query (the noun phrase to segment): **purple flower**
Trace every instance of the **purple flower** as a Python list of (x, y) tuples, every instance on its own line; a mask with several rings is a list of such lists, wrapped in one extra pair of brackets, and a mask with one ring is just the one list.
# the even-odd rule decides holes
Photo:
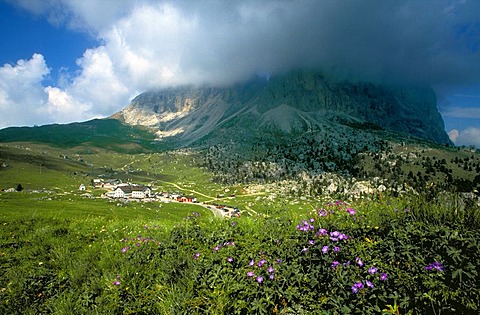
[(120, 281), (116, 281), (112, 283), (116, 286), (117, 286), (121, 284), (121, 282)]
[(340, 247), (336, 246), (333, 248), (334, 252), (339, 252), (340, 251)]
[(328, 246), (323, 246), (321, 252), (322, 250), (322, 253), (326, 254), (328, 252), (329, 248)]
[(227, 262), (233, 262), (233, 258), (231, 257), (229, 257), (225, 260), (227, 260)]
[(278, 263), (281, 263), (283, 261), (280, 259), (276, 259), (277, 264)]
[(363, 283), (361, 282), (356, 282), (351, 288), (351, 289), (353, 293), (357, 293), (358, 291), (364, 287)]
[(362, 261), (358, 256), (356, 259), (356, 263), (361, 267), (363, 267), (364, 263)]
[(269, 268), (267, 270), (268, 273), (273, 273), (274, 272), (274, 268), (271, 266), (269, 266)]
[(213, 248), (214, 251), (218, 251), (219, 250), (219, 246), (218, 245)]
[(253, 271), (249, 271), (248, 273), (247, 271), (247, 276), (250, 277), (254, 277), (255, 275)]
[(372, 274), (372, 275), (376, 273), (378, 270), (378, 268), (372, 266), (372, 268), (371, 266), (368, 270), (368, 273)]
[(305, 247), (300, 251), (303, 253), (307, 252), (309, 250), (307, 249), (309, 248)]
[(319, 236), (326, 235), (328, 234), (327, 230), (326, 230), (322, 228), (320, 228), (317, 233), (316, 235)]
[(255, 264), (254, 260), (252, 260), (249, 262), (249, 266), (253, 266)]
[(356, 210), (355, 210), (351, 208), (347, 208), (346, 211), (351, 215), (355, 215), (356, 214)]
[(440, 271), (444, 271), (445, 269), (445, 268), (441, 263), (437, 262), (434, 262), (425, 267), (426, 270), (429, 271), (434, 269)]
[(334, 269), (335, 269), (335, 266), (336, 268), (339, 264), (339, 262), (337, 261), (333, 261), (331, 265), (331, 268)]
[(122, 250), (122, 254), (123, 253), (127, 252), (130, 248), (129, 247), (125, 247), (123, 248), (122, 248), (121, 252)]
[(270, 280), (274, 280), (274, 274), (270, 274), (269, 277)]
[(309, 240), (309, 244), (312, 245), (314, 245), (315, 241), (313, 240)]
[(385, 281), (387, 280), (388, 276), (386, 273), (381, 273), (380, 276), (380, 280)]
[(262, 267), (266, 262), (266, 261), (267, 260), (263, 259), (259, 261), (257, 265), (258, 267)]
[(368, 280), (366, 280), (365, 283), (368, 287), (373, 288), (374, 287), (373, 283)]
[(258, 283), (262, 283), (264, 279), (262, 276), (258, 276), (257, 275), (256, 280)]
[(312, 217), (309, 221), (311, 222), (309, 223), (312, 223), (316, 220), (313, 218)]
[(237, 222), (233, 221), (231, 225), (233, 226), (233, 227), (237, 225)]
[(118, 275), (117, 274), (116, 279), (120, 279), (121, 277), (122, 276)]
[(321, 216), (327, 216), (328, 214), (328, 212), (324, 209), (319, 209), (318, 211), (318, 215)]
[(136, 246), (139, 247), (142, 245), (140, 243), (136, 243)]
[(199, 258), (201, 254), (198, 252), (195, 254), (194, 255), (194, 260), (198, 259)]

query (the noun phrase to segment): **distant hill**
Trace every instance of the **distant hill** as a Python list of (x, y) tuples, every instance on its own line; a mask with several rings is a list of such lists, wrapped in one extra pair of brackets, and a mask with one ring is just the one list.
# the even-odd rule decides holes
[(78, 123), (45, 125), (37, 127), (11, 127), (0, 130), (0, 142), (32, 142), (45, 143), (59, 147), (70, 148), (82, 145), (87, 145), (124, 152), (139, 152), (151, 148), (155, 136), (146, 129), (124, 124), (117, 120), (113, 119), (95, 119), (90, 121)]
[(273, 76), (268, 79), (260, 77), (250, 81), (229, 87), (200, 87), (186, 86), (142, 93), (133, 100), (129, 106), (112, 117), (131, 125), (146, 126), (156, 129), (159, 138), (185, 146), (231, 141), (243, 142), (254, 136), (261, 137), (275, 133), (285, 135), (291, 134), (314, 133), (322, 130), (349, 127), (365, 130), (383, 130), (401, 133), (441, 144), (452, 144), (445, 131), (443, 119), (437, 109), (436, 97), (432, 89), (425, 87), (391, 86), (360, 82), (354, 83), (329, 79), (320, 73), (312, 71), (294, 71), (283, 75)]

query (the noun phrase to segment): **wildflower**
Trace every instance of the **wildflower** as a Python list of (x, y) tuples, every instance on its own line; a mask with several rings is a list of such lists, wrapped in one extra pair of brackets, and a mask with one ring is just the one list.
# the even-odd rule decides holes
[(120, 279), (121, 277), (122, 276), (118, 275), (117, 274), (116, 279)]
[(434, 262), (425, 267), (425, 269), (428, 271), (435, 269), (439, 271), (444, 271), (445, 269), (445, 268), (441, 263), (437, 262)]
[(340, 247), (336, 246), (333, 248), (334, 252), (340, 252)]
[(257, 276), (256, 279), (256, 280), (258, 283), (262, 283), (264, 280), (265, 279), (261, 276)]
[(329, 248), (328, 246), (323, 246), (321, 252), (322, 250), (322, 253), (326, 254), (328, 252)]
[(351, 215), (355, 215), (356, 214), (356, 210), (355, 210), (351, 208), (347, 208), (346, 211)]
[(219, 250), (219, 246), (218, 245), (213, 248), (214, 251), (218, 251)]
[(378, 268), (372, 266), (372, 268), (371, 266), (368, 270), (368, 273), (372, 274), (372, 275), (376, 273), (378, 270)]
[(309, 250), (307, 249), (309, 248), (305, 247), (300, 251), (303, 253), (307, 252)]
[(227, 262), (233, 262), (233, 258), (231, 257), (229, 257), (225, 260), (227, 260)]
[(387, 280), (388, 276), (386, 273), (381, 273), (380, 276), (380, 280), (385, 281)]
[(253, 266), (255, 264), (254, 260), (252, 260), (249, 262), (249, 266)]
[(327, 216), (328, 214), (328, 212), (324, 209), (319, 209), (318, 211), (318, 215), (321, 216)]
[(339, 265), (339, 262), (337, 261), (333, 261), (331, 265), (331, 268), (334, 269)]
[(112, 283), (116, 286), (120, 285), (122, 283), (119, 281), (115, 281)]
[(237, 225), (237, 222), (233, 221), (231, 225), (234, 227)]
[(326, 230), (322, 228), (320, 228), (317, 233), (316, 235), (319, 236), (326, 235), (328, 234), (327, 230)]
[(280, 259), (276, 259), (277, 264), (278, 263), (281, 263), (283, 261)]
[(136, 243), (136, 246), (139, 247), (142, 245), (140, 243)]
[(314, 245), (315, 241), (314, 243), (314, 240), (309, 240), (309, 244), (312, 245)]
[(269, 266), (269, 268), (267, 270), (268, 273), (273, 273), (274, 272), (274, 268), (271, 266)]
[(373, 283), (368, 280), (366, 280), (365, 283), (368, 287), (373, 288), (374, 287)]
[(198, 252), (195, 254), (194, 255), (194, 260), (198, 259), (199, 258), (201, 254)]
[(123, 253), (127, 252), (130, 248), (129, 247), (125, 247), (123, 248), (122, 248), (121, 252), (122, 250), (122, 254)]
[(357, 293), (359, 290), (364, 288), (364, 286), (362, 282), (356, 282), (351, 288), (351, 289), (353, 293)]
[(247, 276), (250, 277), (254, 277), (255, 275), (253, 271), (249, 271), (248, 273), (247, 271)]
[(259, 261), (257, 265), (259, 266), (257, 267), (262, 267), (266, 262), (267, 261), (263, 259)]
[(274, 274), (270, 274), (269, 278), (270, 280), (274, 280)]
[(337, 231), (332, 231), (334, 232), (330, 232), (330, 234), (331, 238), (330, 236), (331, 241), (335, 241), (334, 242), (338, 241), (341, 234), (341, 233)]
[(358, 256), (356, 259), (356, 263), (361, 267), (363, 267), (364, 263), (362, 261)]
[(309, 221), (311, 222), (309, 223), (312, 223), (316, 220), (313, 218), (312, 217)]

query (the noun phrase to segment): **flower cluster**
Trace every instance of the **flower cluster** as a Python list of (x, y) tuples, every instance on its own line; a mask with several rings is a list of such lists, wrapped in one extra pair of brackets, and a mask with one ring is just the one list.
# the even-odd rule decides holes
[[(255, 278), (255, 279), (259, 284), (263, 283), (265, 278), (263, 278), (268, 276), (269, 281), (270, 280), (274, 280), (275, 278), (275, 268), (271, 265), (265, 270), (263, 267), (267, 265), (267, 260), (263, 259), (259, 260), (257, 263), (252, 259), (249, 263), (250, 268), (251, 267), (255, 267), (257, 271), (257, 273), (256, 274), (253, 270), (249, 270), (246, 274), (248, 278)], [(280, 263), (282, 261), (278, 259), (277, 258), (276, 263)]]
[(433, 270), (442, 271), (440, 272), (445, 271), (445, 267), (439, 262), (433, 262), (425, 267), (426, 270), (429, 271)]
[(125, 253), (130, 250), (133, 246), (135, 247), (139, 247), (147, 243), (153, 243), (159, 245), (162, 243), (158, 242), (153, 239), (149, 237), (143, 237), (140, 235), (134, 238), (125, 238), (121, 240), (121, 242), (126, 243), (132, 243), (132, 247), (130, 246), (126, 246), (122, 247), (121, 252)]
[(213, 249), (213, 251), (219, 251), (220, 248), (228, 246), (235, 246), (235, 243), (230, 241), (229, 242), (225, 242), (222, 244), (216, 245)]

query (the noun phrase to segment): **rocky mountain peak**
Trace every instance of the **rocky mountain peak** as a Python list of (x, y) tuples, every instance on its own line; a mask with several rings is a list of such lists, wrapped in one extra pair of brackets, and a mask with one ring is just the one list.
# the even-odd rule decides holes
[(175, 136), (177, 141), (185, 143), (194, 143), (208, 136), (228, 136), (229, 131), (242, 132), (256, 132), (274, 129), (284, 133), (309, 131), (321, 129), (327, 122), (332, 124), (332, 116), (337, 122), (366, 123), (391, 131), (399, 132), (440, 143), (451, 143), (444, 129), (444, 122), (437, 108), (435, 94), (431, 88), (381, 85), (364, 82), (340, 82), (326, 78), (320, 73), (312, 71), (294, 71), (284, 75), (271, 76), (268, 80), (261, 78), (229, 87), (200, 87), (186, 86), (142, 93), (132, 100), (131, 104), (114, 116), (129, 124), (147, 126), (157, 128), (159, 138), (166, 138)]

